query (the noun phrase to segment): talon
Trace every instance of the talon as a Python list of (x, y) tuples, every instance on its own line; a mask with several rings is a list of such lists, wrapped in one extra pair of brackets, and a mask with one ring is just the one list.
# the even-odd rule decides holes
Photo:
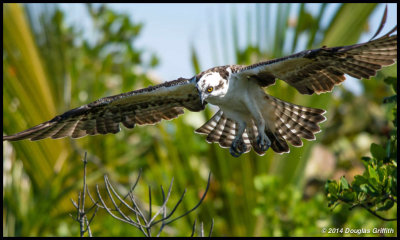
[(230, 149), (230, 154), (234, 157), (238, 157), (243, 154), (246, 150), (246, 146), (242, 138), (243, 137), (241, 137), (236, 140), (233, 141), (231, 146)]
[(230, 149), (230, 154), (234, 157), (239, 157), (241, 154), (237, 152), (236, 151), (232, 146)]
[(260, 150), (264, 152), (268, 150), (271, 145), (271, 143), (268, 137), (264, 135), (260, 134), (257, 138), (257, 144)]

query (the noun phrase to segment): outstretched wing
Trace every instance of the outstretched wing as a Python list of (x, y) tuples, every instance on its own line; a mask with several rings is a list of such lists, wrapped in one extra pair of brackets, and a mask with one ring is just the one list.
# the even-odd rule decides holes
[(203, 110), (205, 106), (201, 102), (197, 89), (194, 83), (188, 79), (180, 78), (180, 79), (138, 90), (113, 96), (103, 98), (91, 103), (71, 110), (48, 121), (34, 127), (10, 136), (3, 136), (3, 140), (15, 141), (24, 139), (37, 140), (50, 137), (53, 138), (60, 138), (70, 136), (75, 139), (87, 135), (115, 133), (120, 132), (120, 122), (127, 128), (132, 128), (137, 124), (141, 125), (158, 123), (163, 119), (169, 120), (175, 118), (179, 115), (184, 113), (182, 108), (186, 108), (192, 111), (198, 111)]
[(359, 79), (364, 78), (369, 78), (376, 75), (376, 71), (385, 66), (393, 64), (397, 59), (397, 35), (388, 36), (397, 29), (397, 25), (392, 31), (380, 38), (365, 43), (339, 47), (330, 48), (324, 47), (318, 49), (302, 51), (302, 52), (285, 57), (242, 67), (235, 71), (238, 76), (257, 80), (261, 86), (267, 86), (275, 83), (276, 78), (283, 80), (297, 89), (300, 93), (305, 94), (321, 93), (331, 91), (335, 85), (340, 84), (345, 78), (344, 73)]

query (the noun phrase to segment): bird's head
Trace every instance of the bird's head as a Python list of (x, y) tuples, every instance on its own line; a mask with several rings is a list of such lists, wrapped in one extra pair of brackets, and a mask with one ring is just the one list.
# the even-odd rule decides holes
[(220, 98), (224, 97), (228, 90), (228, 82), (227, 78), (225, 78), (218, 72), (211, 71), (204, 74), (199, 74), (198, 76), (199, 78), (196, 84), (202, 103), (206, 100), (211, 103), (213, 103), (213, 100), (217, 101), (219, 97)]

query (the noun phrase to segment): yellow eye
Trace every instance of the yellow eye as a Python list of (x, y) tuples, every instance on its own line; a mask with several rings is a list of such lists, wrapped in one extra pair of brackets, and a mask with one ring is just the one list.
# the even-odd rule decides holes
[(207, 90), (208, 93), (211, 93), (213, 91), (213, 87), (209, 87)]

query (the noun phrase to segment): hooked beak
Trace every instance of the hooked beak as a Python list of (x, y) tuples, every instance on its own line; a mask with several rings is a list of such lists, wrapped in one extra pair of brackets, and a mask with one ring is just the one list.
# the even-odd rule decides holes
[(197, 87), (197, 86), (196, 84), (197, 89), (201, 102), (202, 105), (204, 105), (204, 102), (205, 96), (201, 90)]
[(205, 95), (203, 93), (200, 89), (197, 83), (197, 79), (195, 75), (190, 81), (195, 84), (200, 98), (202, 106), (204, 106), (205, 99)]

